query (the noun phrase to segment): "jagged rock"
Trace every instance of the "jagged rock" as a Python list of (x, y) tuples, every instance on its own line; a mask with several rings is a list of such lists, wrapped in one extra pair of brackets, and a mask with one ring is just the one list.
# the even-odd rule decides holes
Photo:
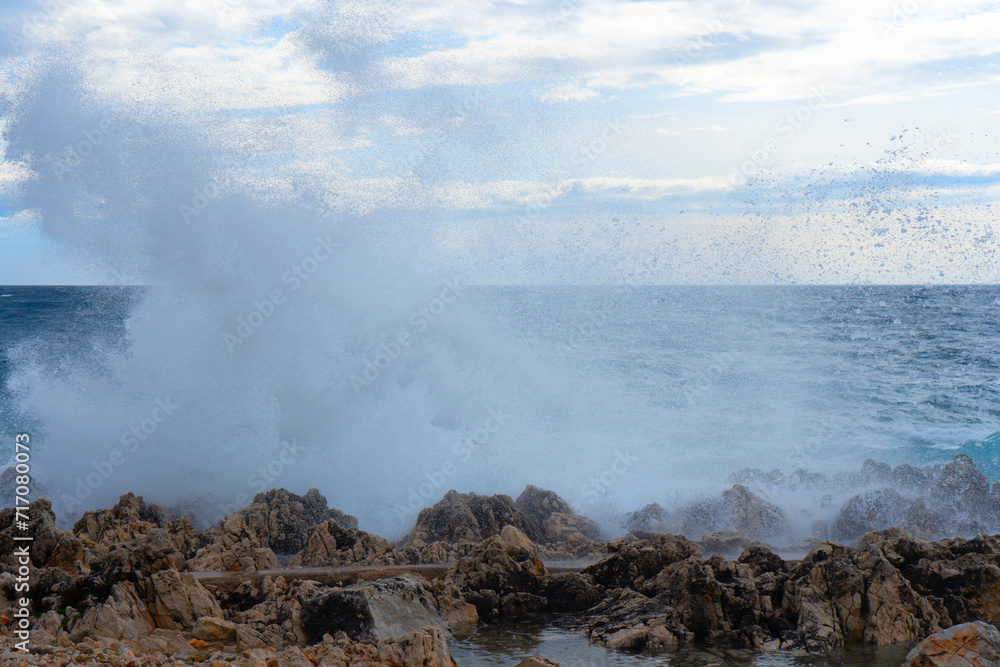
[(223, 521), (221, 529), (210, 544), (198, 550), (195, 556), (186, 563), (189, 570), (196, 571), (221, 571), (225, 572), (267, 570), (277, 568), (278, 562), (273, 551), (262, 543), (258, 533), (248, 526), (241, 513), (237, 512), (227, 516)]
[(284, 489), (273, 489), (265, 493), (256, 494), (252, 503), (247, 507), (234, 513), (242, 516), (250, 531), (257, 535), (263, 546), (278, 554), (296, 554), (306, 546), (307, 529), (328, 521), (334, 521), (346, 529), (357, 529), (357, 519), (338, 510), (329, 508), (325, 497), (315, 489), (309, 489), (305, 495), (299, 496)]
[(547, 606), (550, 611), (559, 612), (581, 612), (599, 603), (603, 594), (602, 590), (593, 584), (589, 577), (576, 573), (570, 572), (552, 576), (544, 580), (542, 587), (541, 594), (547, 601)]
[(707, 532), (715, 532), (726, 529), (745, 532), (752, 540), (784, 539), (790, 531), (783, 510), (754, 494), (745, 486), (737, 484), (721, 493), (723, 498), (703, 501), (683, 511), (683, 532), (687, 535), (701, 535)]
[(533, 657), (529, 657), (517, 663), (514, 667), (559, 667), (560, 663), (555, 660)]
[(588, 576), (596, 583), (608, 589), (627, 587), (637, 589), (643, 580), (653, 577), (668, 565), (699, 554), (699, 550), (697, 546), (682, 536), (666, 534), (657, 536), (651, 542), (643, 540), (622, 546), (618, 552), (599, 562), (584, 569), (583, 573)]
[(520, 510), (508, 495), (481, 496), (473, 493), (462, 494), (450, 489), (438, 504), (420, 511), (416, 523), (405, 542), (410, 543), (419, 540), (425, 543), (440, 541), (455, 543), (461, 540), (470, 540), (477, 543), (489, 537), (498, 535), (504, 526), (510, 524), (522, 531), (534, 542), (539, 542), (542, 537), (540, 527)]
[(343, 631), (354, 640), (374, 643), (431, 626), (447, 630), (447, 621), (433, 605), (431, 594), (417, 578), (412, 576), (401, 576), (331, 590), (306, 600), (302, 607), (301, 624), (307, 640), (314, 643), (321, 640), (324, 635)]
[(191, 574), (183, 573), (171, 569), (157, 572), (151, 575), (148, 588), (149, 610), (157, 627), (167, 629), (191, 629), (199, 617), (222, 617), (222, 611), (217, 601)]
[(896, 526), (906, 526), (908, 532), (919, 537), (931, 537), (937, 533), (940, 519), (936, 513), (928, 508), (921, 498), (907, 499), (891, 488), (882, 488), (863, 494), (854, 496), (841, 508), (833, 528), (833, 537), (839, 541), (856, 542), (863, 534)]
[(624, 527), (629, 531), (651, 531), (655, 532), (668, 519), (668, 513), (663, 507), (656, 503), (650, 503), (638, 510), (627, 516), (624, 522)]
[(510, 546), (522, 548), (537, 553), (537, 546), (521, 531), (515, 527), (509, 524), (504, 526), (500, 533), (500, 538), (503, 543)]
[(308, 529), (307, 541), (303, 550), (294, 556), (289, 564), (290, 567), (337, 566), (357, 564), (372, 564), (390, 551), (390, 546), (385, 540), (354, 528), (346, 528), (337, 522), (330, 520)]
[(593, 521), (574, 512), (571, 506), (554, 492), (545, 490), (533, 485), (527, 485), (515, 502), (516, 506), (533, 522), (540, 536), (539, 542), (548, 543), (564, 541), (577, 533), (591, 540), (598, 540), (600, 536), (599, 528)]
[(923, 640), (908, 653), (902, 667), (986, 667), (1000, 664), (1000, 632), (992, 625), (978, 621), (953, 626), (932, 635)]
[[(15, 566), (19, 564), (15, 549), (28, 545), (31, 563), (36, 568), (57, 567), (68, 573), (77, 574), (86, 572), (84, 544), (73, 534), (60, 530), (55, 524), (55, 516), (51, 509), (51, 503), (45, 499), (39, 499), (20, 509), (28, 515), (27, 529), (19, 527), (17, 523), (17, 513), (14, 508), (0, 509), (0, 562), (7, 565)], [(32, 541), (17, 541), (14, 536), (32, 536)]]
[(445, 633), (437, 627), (428, 627), (398, 637), (381, 641), (376, 644), (354, 642), (345, 633), (338, 633), (336, 637), (324, 637), (323, 642), (308, 650), (312, 663), (326, 667), (347, 667), (351, 665), (370, 665), (374, 667), (411, 667), (417, 665), (424, 667), (455, 667), (455, 663), (448, 652)]
[(192, 634), (195, 638), (211, 642), (215, 642), (236, 643), (239, 625), (216, 617), (201, 617), (197, 621), (192, 630)]
[(302, 626), (302, 607), (306, 601), (330, 590), (314, 581), (306, 580), (290, 584), (281, 576), (274, 578), (266, 576), (258, 582), (252, 580), (243, 582), (233, 593), (220, 598), (220, 602), (228, 611), (225, 618), (244, 625), (258, 632), (259, 639), (268, 645), (277, 648), (292, 643), (303, 643), (307, 641), (305, 632)]
[(726, 555), (733, 555), (741, 553), (752, 544), (753, 540), (744, 532), (731, 530), (723, 530), (713, 533), (707, 533), (703, 535), (700, 543), (706, 553), (716, 553)]
[[(71, 641), (78, 642), (87, 637), (94, 639), (108, 637), (116, 639), (138, 639), (151, 633), (157, 627), (145, 603), (132, 582), (119, 582), (112, 587), (111, 594), (105, 602), (92, 606), (83, 613), (81, 617), (72, 619), (73, 624), (69, 626)], [(67, 619), (71, 612), (67, 610)]]
[(142, 497), (129, 492), (121, 496), (117, 504), (110, 509), (103, 509), (85, 512), (74, 524), (73, 532), (82, 539), (89, 540), (100, 546), (110, 549), (119, 544), (131, 541), (157, 527), (163, 527), (164, 523), (161, 513), (153, 506), (147, 506)]
[(502, 599), (510, 594), (525, 593), (536, 596), (542, 588), (542, 579), (549, 575), (541, 561), (528, 549), (504, 543), (497, 535), (484, 541), (475, 548), (470, 556), (458, 560), (449, 571), (445, 582), (461, 591), (467, 601), (475, 605), (480, 617), (486, 618), (503, 614)]

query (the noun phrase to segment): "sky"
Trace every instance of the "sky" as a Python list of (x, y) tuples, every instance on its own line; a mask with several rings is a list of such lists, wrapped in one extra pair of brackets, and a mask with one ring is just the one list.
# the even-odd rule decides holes
[[(410, 233), (420, 235), (421, 261), (482, 284), (707, 283), (996, 283), (1000, 277), (994, 202), (1000, 189), (997, 125), (1000, 120), (1000, 2), (917, 0), (656, 1), (568, 0), (541, 2), (254, 0), (6, 0), (0, 8), (0, 284), (143, 283), (150, 279), (139, 261), (122, 270), (75, 242), (74, 226), (102, 229), (81, 207), (46, 208), (46, 171), (91, 140), (99, 152), (99, 122), (51, 114), (67, 144), (45, 154), (12, 134), (24, 127), (25, 99), (60, 81), (37, 72), (68, 57), (80, 73), (74, 83), (96, 107), (113, 110), (108, 132), (136, 121), (172, 123), (179, 118), (214, 143), (219, 178), (257, 196), (305, 182), (320, 184), (335, 215), (397, 221), (408, 233), (385, 238), (387, 244), (407, 244)], [(198, 203), (198, 187), (177, 208)], [(165, 158), (162, 179), (171, 179), (171, 162)], [(81, 171), (106, 163), (83, 160)], [(146, 244), (122, 252), (150, 252)]]

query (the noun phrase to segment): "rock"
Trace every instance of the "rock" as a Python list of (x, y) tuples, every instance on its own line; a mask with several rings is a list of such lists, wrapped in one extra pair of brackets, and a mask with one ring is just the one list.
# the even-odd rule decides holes
[(237, 512), (244, 520), (249, 529), (257, 535), (263, 545), (278, 554), (296, 554), (306, 546), (308, 528), (333, 520), (346, 529), (357, 529), (357, 519), (338, 510), (329, 508), (325, 497), (315, 489), (309, 489), (305, 495), (299, 496), (284, 489), (274, 489), (264, 493), (258, 493), (249, 507)]
[(737, 484), (723, 492), (721, 500), (710, 500), (695, 504), (682, 512), (683, 533), (687, 535), (700, 535), (727, 529), (746, 533), (752, 540), (785, 539), (790, 529), (783, 510), (754, 494), (745, 486)]
[(591, 578), (597, 584), (609, 589), (629, 587), (637, 590), (643, 580), (656, 576), (666, 566), (699, 554), (699, 550), (697, 546), (682, 536), (666, 534), (657, 536), (653, 541), (639, 541), (621, 546), (618, 552), (613, 554), (601, 561), (584, 569), (583, 573)]
[(428, 627), (448, 629), (447, 621), (433, 605), (431, 594), (415, 576), (408, 575), (358, 584), (325, 592), (307, 600), (302, 606), (302, 627), (307, 640), (314, 643), (320, 641), (324, 635), (342, 631), (356, 641), (377, 642)]
[(593, 541), (600, 539), (600, 530), (595, 522), (588, 518), (576, 514), (562, 513), (552, 513), (543, 524), (543, 532), (545, 536), (545, 541), (551, 543), (564, 541), (578, 535)]
[(138, 639), (151, 633), (155, 628), (155, 623), (147, 608), (146, 604), (132, 582), (119, 582), (114, 585), (106, 602), (92, 606), (78, 618), (71, 618), (67, 609), (67, 621), (72, 621), (72, 625), (67, 624), (70, 631), (70, 639), (75, 642), (88, 638), (110, 637), (116, 639)]
[[(541, 591), (543, 578), (549, 575), (543, 564), (529, 549), (504, 543), (499, 537), (494, 536), (480, 543), (468, 557), (460, 558), (450, 569), (445, 581), (463, 594), (467, 600), (476, 606), (479, 616), (486, 618), (504, 613), (501, 600), (507, 595), (521, 593), (536, 595)], [(509, 605), (511, 611), (517, 610), (514, 605)]]
[(385, 540), (354, 528), (347, 528), (335, 521), (330, 520), (308, 529), (306, 544), (302, 551), (295, 555), (289, 563), (290, 567), (338, 566), (358, 564), (371, 565), (390, 551), (390, 546)]
[(192, 631), (192, 634), (195, 638), (211, 642), (237, 643), (238, 625), (217, 617), (201, 617), (197, 621)]
[(277, 568), (278, 564), (275, 554), (261, 539), (257, 532), (249, 526), (240, 511), (227, 516), (223, 521), (219, 532), (210, 544), (198, 550), (195, 556), (187, 562), (188, 569), (195, 571), (217, 571), (228, 572), (265, 570)]
[(176, 630), (156, 629), (151, 633), (130, 643), (137, 654), (154, 655), (158, 654), (177, 655), (193, 655), (198, 651), (188, 643), (180, 632)]
[(897, 526), (906, 526), (908, 532), (919, 537), (931, 537), (937, 533), (940, 519), (936, 513), (927, 508), (923, 500), (919, 498), (907, 499), (891, 488), (883, 488), (853, 497), (841, 508), (833, 528), (833, 535), (835, 539), (846, 542), (855, 542), (866, 533)]
[(935, 633), (922, 641), (908, 653), (902, 667), (986, 667), (1000, 664), (1000, 632), (992, 625), (978, 621), (956, 625)]
[(157, 627), (167, 629), (192, 629), (199, 617), (221, 617), (223, 614), (218, 602), (191, 574), (180, 573), (175, 570), (165, 570), (155, 573), (150, 577), (149, 590), (149, 611)]
[(417, 665), (424, 667), (456, 667), (455, 662), (448, 653), (446, 639), (444, 631), (437, 627), (431, 626), (400, 636), (380, 641), (378, 645), (378, 657), (382, 662), (390, 667), (406, 667)]
[(624, 527), (629, 531), (642, 531), (663, 532), (658, 530), (666, 521), (668, 517), (668, 513), (663, 507), (656, 503), (650, 503), (638, 510), (627, 516), (624, 522)]
[(420, 512), (415, 525), (403, 545), (419, 540), (425, 543), (440, 541), (456, 543), (462, 540), (469, 540), (477, 543), (489, 537), (498, 535), (504, 526), (509, 524), (517, 528), (535, 543), (543, 537), (540, 526), (521, 511), (510, 497), (505, 495), (482, 496), (472, 493), (462, 495), (451, 489), (437, 504)]
[(505, 545), (522, 548), (531, 551), (538, 551), (536, 546), (522, 531), (509, 524), (504, 526), (500, 533), (500, 539)]
[(570, 505), (556, 494), (533, 485), (527, 485), (514, 503), (533, 523), (537, 529), (542, 543), (560, 542), (578, 533), (595, 542), (600, 538), (600, 532), (597, 525), (591, 520), (575, 513)]
[(556, 612), (581, 612), (599, 603), (602, 597), (602, 591), (592, 583), (589, 577), (576, 573), (571, 572), (552, 576), (544, 580), (541, 594), (547, 601), (549, 610)]
[[(15, 554), (15, 548), (28, 545), (32, 565), (36, 568), (57, 567), (70, 574), (79, 574), (85, 572), (85, 553), (83, 543), (73, 534), (60, 530), (55, 524), (55, 516), (51, 509), (51, 503), (43, 498), (30, 503), (26, 508), (28, 517), (27, 530), (18, 529), (15, 524), (16, 510), (12, 508), (0, 510), (0, 560), (5, 565), (19, 566), (18, 558)], [(32, 537), (32, 542), (14, 540), (15, 535), (20, 536), (28, 535)]]
[(517, 663), (514, 667), (559, 667), (560, 663), (554, 660), (534, 657), (529, 657)]
[(74, 524), (73, 531), (79, 537), (93, 542), (98, 545), (109, 549), (119, 544), (131, 541), (155, 527), (164, 527), (163, 515), (154, 507), (147, 506), (142, 497), (138, 497), (131, 493), (126, 493), (120, 497), (118, 502), (113, 508), (85, 512)]
[(730, 530), (724, 530), (713, 533), (707, 533), (702, 536), (701, 544), (706, 552), (711, 553), (717, 553), (725, 555), (735, 555), (741, 553), (753, 543), (750, 538), (745, 532)]

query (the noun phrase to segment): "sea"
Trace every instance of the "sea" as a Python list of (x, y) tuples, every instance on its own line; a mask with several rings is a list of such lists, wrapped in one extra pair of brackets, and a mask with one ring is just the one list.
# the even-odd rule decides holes
[[(468, 348), (469, 344), (440, 340), (459, 330), (465, 337), (496, 339), (501, 328), (502, 349), (495, 343), (459, 358), (466, 367), (483, 359), (479, 374), (497, 375), (468, 386), (474, 388), (505, 384), (497, 394), (532, 409), (513, 409), (515, 455), (493, 452), (486, 465), (495, 474), (503, 464), (513, 493), (526, 482), (550, 485), (586, 513), (613, 496), (615, 512), (633, 510), (650, 501), (665, 502), (678, 488), (709, 493), (725, 487), (728, 474), (747, 467), (854, 471), (867, 458), (916, 466), (947, 462), (958, 453), (967, 453), (992, 480), (1000, 479), (1000, 286), (478, 286), (467, 289), (455, 310), (438, 316), (462, 319), (459, 329), (441, 329), (421, 344)], [(81, 368), (103, 373), (94, 360), (123, 359), (109, 376), (119, 382), (134, 344), (130, 322), (148, 290), (134, 287), (0, 287), (0, 434), (6, 455), (11, 453), (16, 432), (32, 431), (34, 448), (51, 451), (74, 448), (75, 442), (48, 442), (49, 420), (60, 414), (60, 402), (69, 400)], [(451, 646), (460, 665), (508, 665), (531, 654), (562, 660), (564, 664), (898, 665), (907, 647), (810, 658), (697, 651), (657, 658), (616, 654), (590, 645), (577, 633), (546, 622), (480, 630), (456, 639)], [(367, 420), (386, 419), (389, 412), (443, 400), (430, 380), (424, 382), (413, 374), (441, 374), (473, 378), (478, 368), (448, 368), (424, 353), (424, 365), (407, 365), (393, 379), (399, 397), (384, 399), (389, 382), (358, 394), (355, 412)], [(392, 502), (379, 500), (376, 514), (364, 514), (364, 494), (389, 498), (403, 495), (405, 486), (385, 490), (375, 483), (337, 495), (336, 484), (321, 489), (335, 506), (358, 514), (364, 528), (378, 532), (373, 515), (391, 513)], [(447, 471), (431, 453), (405, 465), (416, 479), (432, 479)], [(518, 351), (518, 359), (531, 359), (535, 380), (528, 383), (527, 372), (501, 373), (496, 356)], [(505, 476), (449, 478), (461, 490), (491, 491)], [(341, 461), (347, 449), (364, 450), (370, 442), (353, 442), (346, 433), (325, 455)], [(429, 505), (443, 494), (443, 486), (419, 500)], [(542, 396), (538, 376), (555, 378)], [(63, 393), (38, 392), (37, 386), (58, 386)], [(185, 363), (181, 356), (163, 360), (171, 366)], [(352, 401), (355, 394), (348, 389), (337, 401)], [(382, 347), (403, 359), (403, 348)], [(533, 450), (522, 446), (526, 439), (541, 443)], [(362, 478), (361, 466), (348, 472)], [(203, 416), (210, 432), (211, 413)]]

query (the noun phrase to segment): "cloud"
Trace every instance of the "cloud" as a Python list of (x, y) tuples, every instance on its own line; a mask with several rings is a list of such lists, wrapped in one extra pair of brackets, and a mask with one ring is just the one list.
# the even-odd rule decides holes
[(590, 100), (599, 96), (597, 92), (589, 88), (572, 83), (554, 85), (543, 88), (538, 88), (532, 91), (532, 95), (544, 102), (552, 104), (564, 102), (578, 102)]

